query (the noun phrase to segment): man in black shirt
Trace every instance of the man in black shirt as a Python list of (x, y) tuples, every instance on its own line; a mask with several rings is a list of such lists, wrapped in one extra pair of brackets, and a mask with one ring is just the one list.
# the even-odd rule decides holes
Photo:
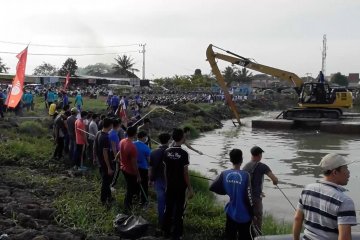
[(63, 155), (64, 143), (64, 139), (67, 132), (65, 122), (67, 119), (71, 114), (69, 111), (66, 111), (66, 112), (57, 116), (54, 121), (54, 140), (56, 144), (56, 146), (55, 150), (53, 154), (53, 159), (58, 160), (60, 160), (61, 159)]
[[(183, 129), (173, 129), (172, 137), (175, 142), (174, 146), (167, 149), (164, 153), (165, 177), (166, 181), (166, 199), (163, 226), (164, 233), (166, 237), (171, 234), (174, 239), (182, 239), (183, 231), (183, 220), (185, 208), (186, 195), (186, 191), (188, 188), (188, 196), (190, 199), (193, 195), (193, 190), (190, 183), (188, 171), (189, 159), (189, 155), (186, 150), (182, 149), (181, 146), (185, 140)], [(174, 228), (172, 235), (170, 231), (172, 227)]]
[(166, 187), (165, 183), (164, 166), (163, 162), (165, 150), (168, 148), (169, 141), (171, 137), (169, 133), (163, 133), (158, 136), (158, 138), (161, 144), (158, 148), (152, 151), (150, 155), (149, 172), (150, 181), (153, 182), (157, 197), (158, 209), (158, 221), (160, 227), (163, 223), (163, 219), (165, 207), (165, 191)]
[(94, 147), (94, 152), (100, 166), (100, 172), (102, 180), (101, 193), (101, 201), (103, 204), (110, 203), (112, 200), (111, 191), (110, 187), (112, 179), (113, 174), (113, 170), (111, 165), (109, 156), (110, 146), (109, 134), (108, 133), (112, 127), (112, 120), (106, 117), (103, 122), (103, 127), (100, 133), (99, 132), (96, 136)]
[(272, 172), (270, 168), (265, 164), (261, 162), (262, 158), (262, 153), (264, 152), (259, 146), (254, 146), (250, 151), (252, 156), (251, 161), (246, 164), (242, 169), (250, 173), (251, 178), (251, 182), (252, 194), (254, 206), (254, 215), (255, 217), (253, 222), (257, 229), (257, 230), (261, 232), (262, 224), (263, 209), (262, 198), (265, 196), (262, 192), (263, 189), (264, 175), (267, 175), (272, 181), (274, 185), (278, 185), (278, 180), (276, 176)]

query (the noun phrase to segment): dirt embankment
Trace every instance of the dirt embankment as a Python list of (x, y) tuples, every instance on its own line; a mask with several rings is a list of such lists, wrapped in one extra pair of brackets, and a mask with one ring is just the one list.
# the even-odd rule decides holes
[[(119, 236), (89, 235), (80, 229), (75, 231), (73, 226), (65, 226), (57, 216), (57, 210), (54, 206), (55, 199), (60, 195), (66, 193), (69, 186), (73, 191), (78, 187), (80, 191), (87, 187), (92, 190), (93, 186), (86, 183), (86, 178), (79, 178), (76, 172), (68, 171), (69, 167), (62, 163), (50, 161), (53, 145), (49, 143), (51, 138), (50, 132), (48, 129), (45, 137), (33, 136), (33, 128), (29, 127), (27, 135), (20, 131), (19, 122), (12, 120), (8, 121), (0, 120), (0, 128), (7, 130), (0, 133), (0, 180), (0, 239), (29, 240), (68, 240), (93, 239), (108, 240), (119, 239)], [(187, 125), (201, 132), (221, 127), (220, 120), (232, 118), (232, 114), (228, 107), (221, 103), (210, 105), (185, 104), (169, 106), (168, 109), (175, 111), (174, 115), (165, 112), (155, 111), (150, 116), (155, 132), (165, 131), (170, 133), (173, 128)], [(263, 110), (274, 110), (282, 107), (271, 102), (258, 100), (250, 102), (243, 102), (238, 104), (242, 116), (254, 115)], [(145, 239), (157, 239), (150, 237), (144, 238)]]

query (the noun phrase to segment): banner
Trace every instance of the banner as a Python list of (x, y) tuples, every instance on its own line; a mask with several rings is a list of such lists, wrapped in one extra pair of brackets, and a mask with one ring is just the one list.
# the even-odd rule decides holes
[(66, 90), (70, 80), (70, 72), (68, 72), (67, 77), (66, 75), (64, 90)]
[(26, 63), (27, 59), (28, 47), (27, 47), (15, 57), (19, 59), (16, 70), (16, 74), (14, 78), (12, 83), (11, 92), (9, 92), (9, 95), (7, 101), (7, 105), (8, 107), (15, 108), (21, 100), (23, 93), (24, 82), (25, 76)]

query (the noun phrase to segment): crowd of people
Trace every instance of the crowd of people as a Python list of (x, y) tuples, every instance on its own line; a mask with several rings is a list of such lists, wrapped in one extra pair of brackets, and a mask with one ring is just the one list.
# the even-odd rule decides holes
[[(123, 174), (125, 181), (124, 213), (130, 213), (137, 203), (146, 210), (149, 201), (148, 196), (149, 186), (154, 187), (157, 199), (158, 224), (164, 237), (181, 240), (184, 232), (183, 222), (186, 203), (194, 194), (189, 174), (190, 156), (183, 146), (202, 155), (201, 151), (193, 148), (186, 140), (190, 131), (189, 128), (175, 128), (172, 133), (160, 133), (155, 141), (151, 129), (151, 119), (141, 117), (141, 110), (147, 102), (151, 104), (174, 104), (178, 99), (167, 96), (137, 95), (129, 100), (126, 96), (107, 95), (108, 113), (103, 115), (83, 110), (83, 100), (81, 91), (76, 92), (75, 101), (71, 109), (67, 92), (48, 89), (44, 97), (45, 103), (53, 122), (53, 133), (55, 145), (53, 159), (59, 161), (67, 155), (76, 171), (85, 171), (92, 165), (98, 167), (102, 182), (100, 201), (104, 206), (110, 207), (115, 200), (113, 193), (117, 187), (119, 174)], [(343, 186), (347, 185), (349, 178), (348, 160), (336, 154), (327, 154), (319, 164), (324, 174), (324, 179), (318, 183), (311, 184), (305, 187), (301, 194), (296, 211), (293, 227), (293, 239), (300, 239), (300, 233), (303, 223), (305, 228), (303, 239), (351, 239), (351, 226), (357, 224), (354, 203), (351, 198), (345, 195)], [(218, 194), (230, 196), (225, 208), (226, 217), (225, 234), (227, 239), (253, 239), (262, 232), (263, 200), (263, 186), (264, 176), (269, 177), (274, 185), (278, 184), (278, 179), (269, 167), (261, 161), (264, 150), (258, 146), (254, 146), (250, 151), (252, 158), (243, 166), (243, 152), (239, 149), (232, 149), (229, 154), (233, 168), (224, 171), (211, 183), (210, 190)], [(28, 90), (23, 97), (24, 108), (31, 110), (35, 97)], [(184, 101), (196, 101), (190, 93), (188, 97), (178, 96)], [(0, 104), (4, 103), (6, 96), (0, 90)], [(200, 97), (205, 101), (214, 100), (204, 94)], [(155, 142), (159, 145), (154, 150), (151, 142)], [(0, 115), (4, 116), (1, 108)], [(127, 116), (130, 111), (132, 116)]]
[[(189, 175), (190, 158), (188, 152), (181, 146), (185, 146), (201, 155), (201, 152), (191, 147), (186, 140), (189, 129), (174, 129), (171, 135), (167, 133), (160, 133), (157, 138), (159, 145), (156, 149), (151, 149), (151, 122), (149, 118), (139, 119), (141, 124), (134, 122), (125, 125), (120, 118), (115, 116), (111, 113), (107, 116), (100, 116), (79, 110), (75, 107), (69, 111), (64, 112), (55, 117), (54, 124), (56, 140), (56, 148), (54, 152), (54, 158), (61, 159), (64, 144), (77, 170), (85, 170), (84, 165), (92, 163), (98, 167), (102, 181), (100, 202), (106, 206), (110, 206), (115, 200), (113, 196), (119, 175), (124, 175), (126, 191), (124, 201), (124, 212), (130, 213), (135, 204), (145, 208), (148, 203), (148, 196), (149, 186), (153, 186), (157, 197), (158, 223), (163, 235), (175, 239), (182, 239), (184, 228), (183, 224), (186, 201), (194, 195)], [(321, 161), (319, 165), (324, 171), (324, 180), (318, 183), (309, 185), (302, 191), (296, 212), (293, 230), (294, 239), (298, 239), (303, 221), (305, 226), (304, 239), (334, 239), (338, 236), (351, 236), (351, 226), (356, 224), (356, 215), (353, 201), (342, 192), (349, 178), (348, 162), (341, 156), (334, 154), (328, 154)], [(232, 149), (229, 154), (233, 168), (223, 172), (211, 183), (210, 190), (218, 194), (230, 196), (225, 208), (226, 215), (225, 232), (227, 239), (254, 239), (254, 236), (261, 235), (263, 210), (263, 186), (264, 176), (268, 176), (275, 186), (279, 183), (278, 179), (269, 167), (261, 161), (264, 150), (255, 145), (250, 151), (252, 159), (241, 168), (243, 161), (243, 152), (239, 149)], [(323, 226), (324, 221), (327, 225)]]

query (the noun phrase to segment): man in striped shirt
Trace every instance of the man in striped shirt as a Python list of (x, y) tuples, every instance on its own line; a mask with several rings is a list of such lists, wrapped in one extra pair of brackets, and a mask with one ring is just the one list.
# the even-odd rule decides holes
[(351, 240), (351, 226), (357, 225), (356, 218), (356, 214), (353, 200), (343, 193), (347, 190), (341, 186), (346, 186), (349, 180), (350, 174), (347, 166), (350, 162), (340, 155), (336, 154), (327, 154), (321, 161), (319, 165), (324, 172), (324, 178), (317, 183), (310, 184), (305, 187), (301, 194), (295, 215), (293, 227), (293, 240), (300, 240), (300, 233), (303, 221), (305, 226), (303, 240)]

